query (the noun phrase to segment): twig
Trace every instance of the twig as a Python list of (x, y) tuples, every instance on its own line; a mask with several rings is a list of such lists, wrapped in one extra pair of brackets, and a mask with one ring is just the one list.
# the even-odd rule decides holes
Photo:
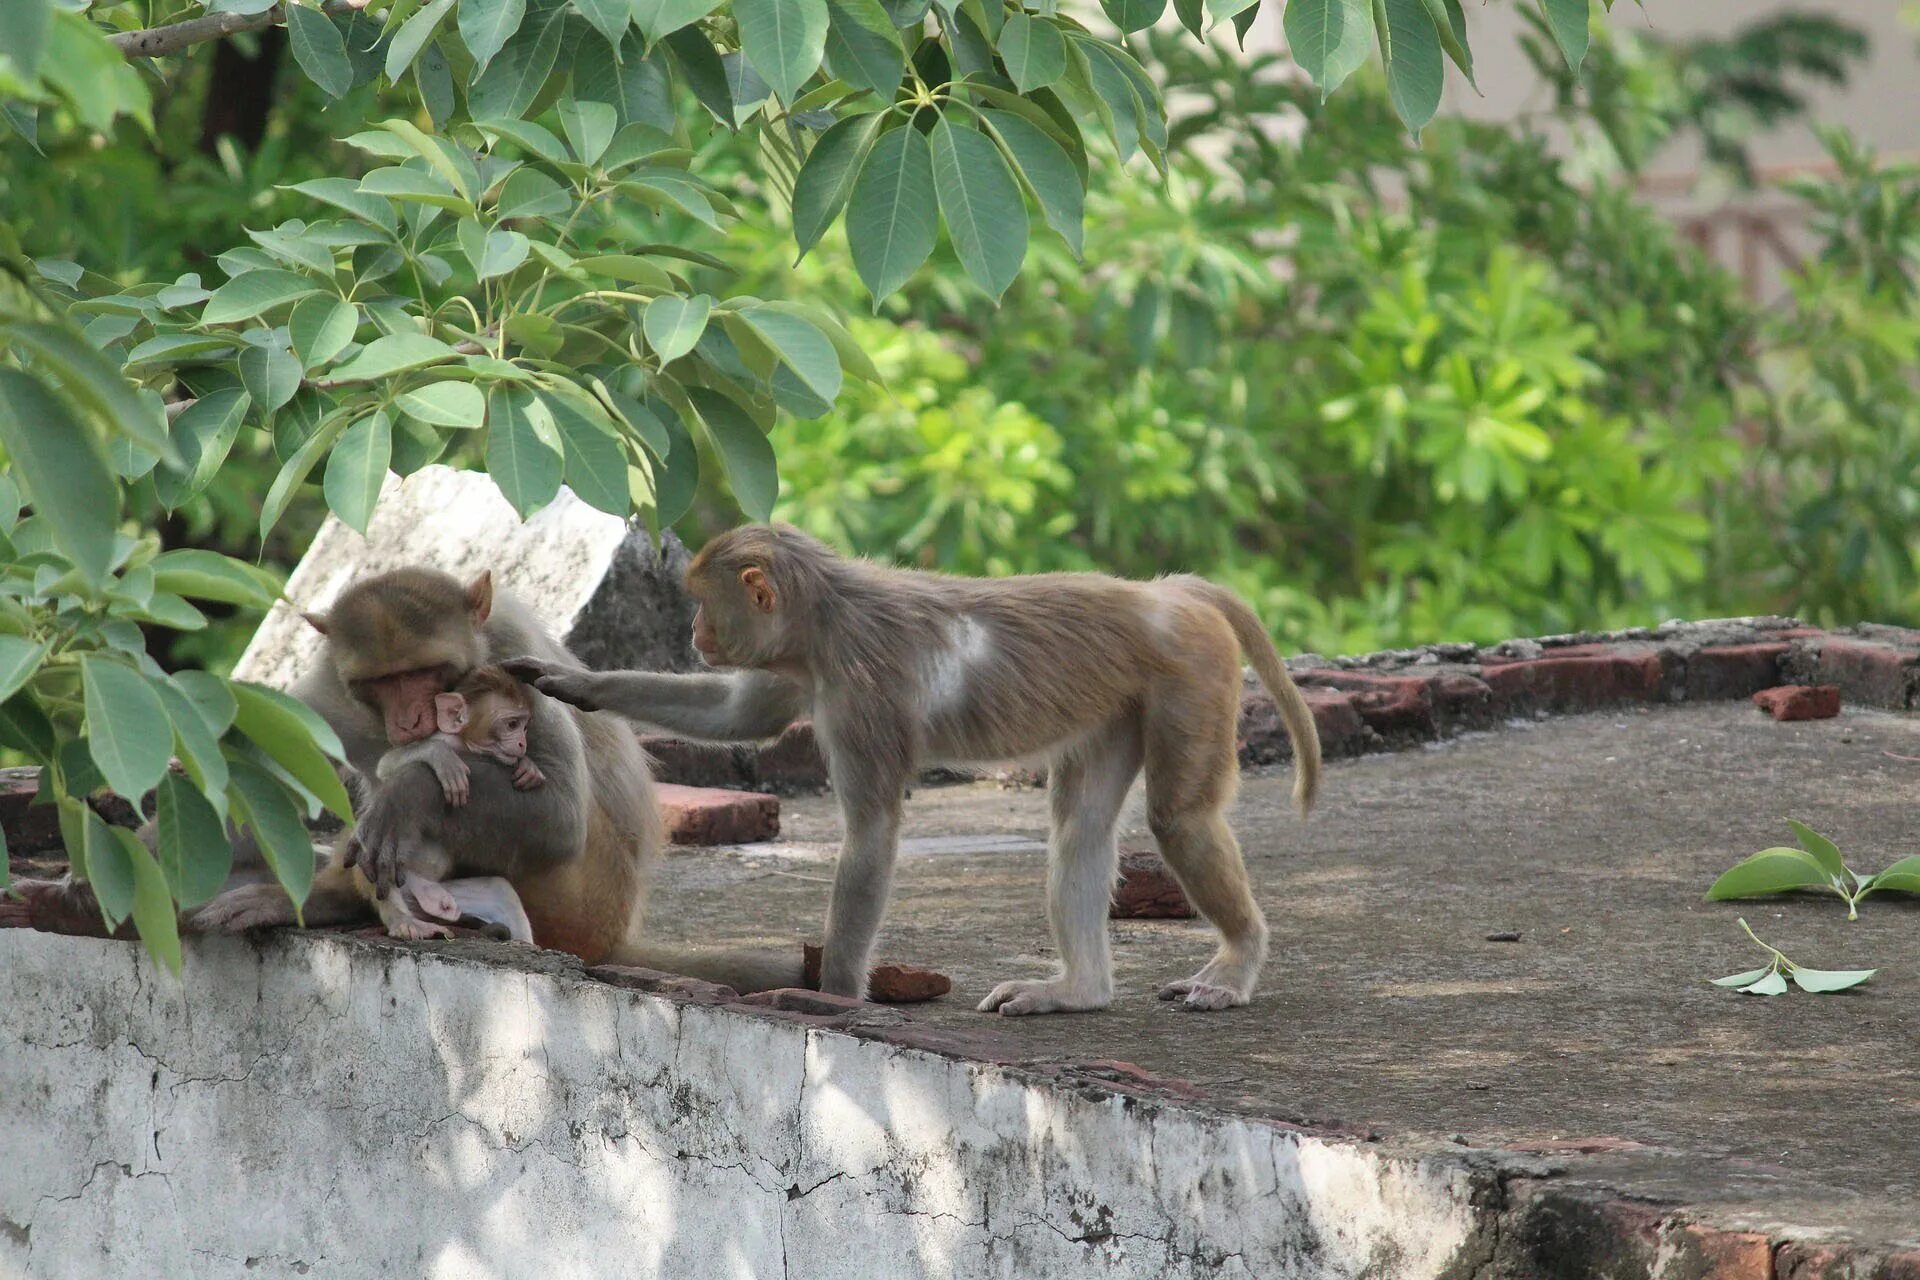
[[(224, 38), (229, 35), (285, 24), (285, 5), (277, 5), (259, 14), (215, 13), (157, 27), (117, 33), (109, 37), (111, 43), (126, 56), (151, 58), (173, 55), (200, 44)], [(320, 7), (327, 13), (347, 13), (364, 7), (364, 3), (356, 5), (346, 0), (330, 0)]]

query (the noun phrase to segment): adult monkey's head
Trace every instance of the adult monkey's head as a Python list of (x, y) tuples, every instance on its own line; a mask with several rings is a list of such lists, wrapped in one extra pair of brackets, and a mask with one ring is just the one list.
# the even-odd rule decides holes
[(483, 572), (466, 586), (444, 572), (423, 568), (405, 568), (367, 578), (348, 587), (325, 614), (307, 613), (306, 620), (327, 639), (326, 658), (354, 698), (380, 715), (390, 744), (401, 745), (426, 738), (436, 731), (435, 696), (446, 692), (486, 659), (486, 647), (479, 631), (493, 611), (492, 573)]
[(828, 546), (790, 525), (747, 525), (718, 535), (704, 546), (687, 569), (687, 584), (697, 603), (692, 643), (706, 664), (714, 667), (772, 667), (803, 658), (808, 625), (807, 608), (821, 593), (818, 589), (842, 562)]

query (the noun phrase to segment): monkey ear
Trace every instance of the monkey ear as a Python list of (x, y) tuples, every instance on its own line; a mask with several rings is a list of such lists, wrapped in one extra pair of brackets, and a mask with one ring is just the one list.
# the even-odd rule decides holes
[(315, 611), (302, 613), (303, 619), (317, 632), (323, 636), (329, 635), (329, 622), (325, 614)]
[(772, 612), (778, 605), (777, 595), (761, 568), (750, 566), (740, 570), (739, 579), (753, 605), (763, 612)]
[(466, 595), (470, 616), (475, 626), (483, 625), (490, 616), (493, 604), (493, 584), (491, 570), (484, 570), (467, 586)]
[(469, 714), (466, 699), (458, 693), (443, 693), (434, 696), (436, 731), (446, 734), (460, 734), (469, 724)]

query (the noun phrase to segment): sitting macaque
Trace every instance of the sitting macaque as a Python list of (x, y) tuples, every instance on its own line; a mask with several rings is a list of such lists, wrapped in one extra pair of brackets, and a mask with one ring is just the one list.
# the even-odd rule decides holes
[[(389, 750), (380, 759), (376, 774), (384, 782), (411, 765), (423, 764), (433, 772), (448, 806), (464, 806), (469, 799), (471, 770), (465, 755), (488, 757), (512, 769), (513, 786), (524, 791), (542, 786), (546, 778), (528, 756), (528, 725), (532, 717), (531, 699), (523, 686), (498, 666), (474, 668), (453, 690), (432, 697), (436, 731), (428, 738)], [(392, 936), (413, 939), (450, 936), (447, 928), (420, 918), (419, 912), (443, 920), (457, 919), (461, 913), (454, 897), (440, 882), (454, 869), (455, 859), (438, 843), (427, 841), (409, 851), (395, 892), (379, 898), (365, 876), (356, 872), (356, 884), (372, 903)]]
[(1320, 751), (1314, 719), (1254, 612), (1232, 592), (1190, 575), (1133, 583), (1095, 574), (1053, 574), (980, 581), (844, 559), (816, 539), (785, 525), (735, 529), (708, 542), (688, 569), (688, 586), (698, 600), (692, 642), (708, 666), (744, 669), (725, 676), (586, 671), (551, 658), (511, 659), (503, 665), (544, 693), (585, 710), (608, 710), (690, 737), (723, 740), (774, 737), (799, 714), (810, 714), (841, 805), (846, 833), (829, 906), (821, 989), (841, 995), (863, 996), (871, 951), (887, 901), (905, 787), (923, 764), (1041, 758), (1047, 762), (1053, 821), (1048, 912), (1063, 964), (1053, 977), (1002, 982), (978, 1007), (1010, 1015), (1102, 1008), (1113, 998), (1106, 914), (1116, 871), (1116, 823), (1129, 788), (1144, 768), (1147, 822), (1188, 897), (1223, 936), (1216, 955), (1192, 977), (1169, 984), (1159, 994), (1196, 1010), (1246, 1005), (1265, 955), (1269, 933), (1225, 813), (1237, 786), (1236, 734), (1245, 654), (1276, 702), (1296, 753), (1295, 801), (1305, 813), (1318, 786)]

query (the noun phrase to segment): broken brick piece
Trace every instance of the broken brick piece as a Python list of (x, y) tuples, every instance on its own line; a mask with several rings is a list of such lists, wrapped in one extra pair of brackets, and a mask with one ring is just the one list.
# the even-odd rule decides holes
[(1109, 911), (1110, 919), (1192, 919), (1197, 914), (1158, 852), (1134, 849), (1120, 852), (1119, 879), (1114, 891)]
[(767, 794), (661, 784), (656, 789), (659, 805), (671, 842), (683, 845), (713, 845), (750, 843), (772, 839), (779, 834), (779, 798)]
[(1831, 718), (1840, 713), (1840, 687), (1829, 684), (1814, 686), (1797, 685), (1781, 686), (1763, 690), (1752, 695), (1755, 705), (1766, 711), (1777, 721), (1796, 721)]
[[(876, 1003), (891, 1004), (924, 1002), (946, 995), (951, 991), (951, 981), (946, 975), (923, 967), (894, 963), (885, 963), (873, 966), (868, 975), (868, 999)], [(817, 990), (821, 979), (823, 948), (814, 944), (803, 944), (803, 979), (809, 989)]]
[(857, 999), (800, 988), (780, 988), (740, 997), (736, 1004), (764, 1007), (779, 1011), (821, 1016), (834, 1016), (863, 1009), (867, 1003)]

